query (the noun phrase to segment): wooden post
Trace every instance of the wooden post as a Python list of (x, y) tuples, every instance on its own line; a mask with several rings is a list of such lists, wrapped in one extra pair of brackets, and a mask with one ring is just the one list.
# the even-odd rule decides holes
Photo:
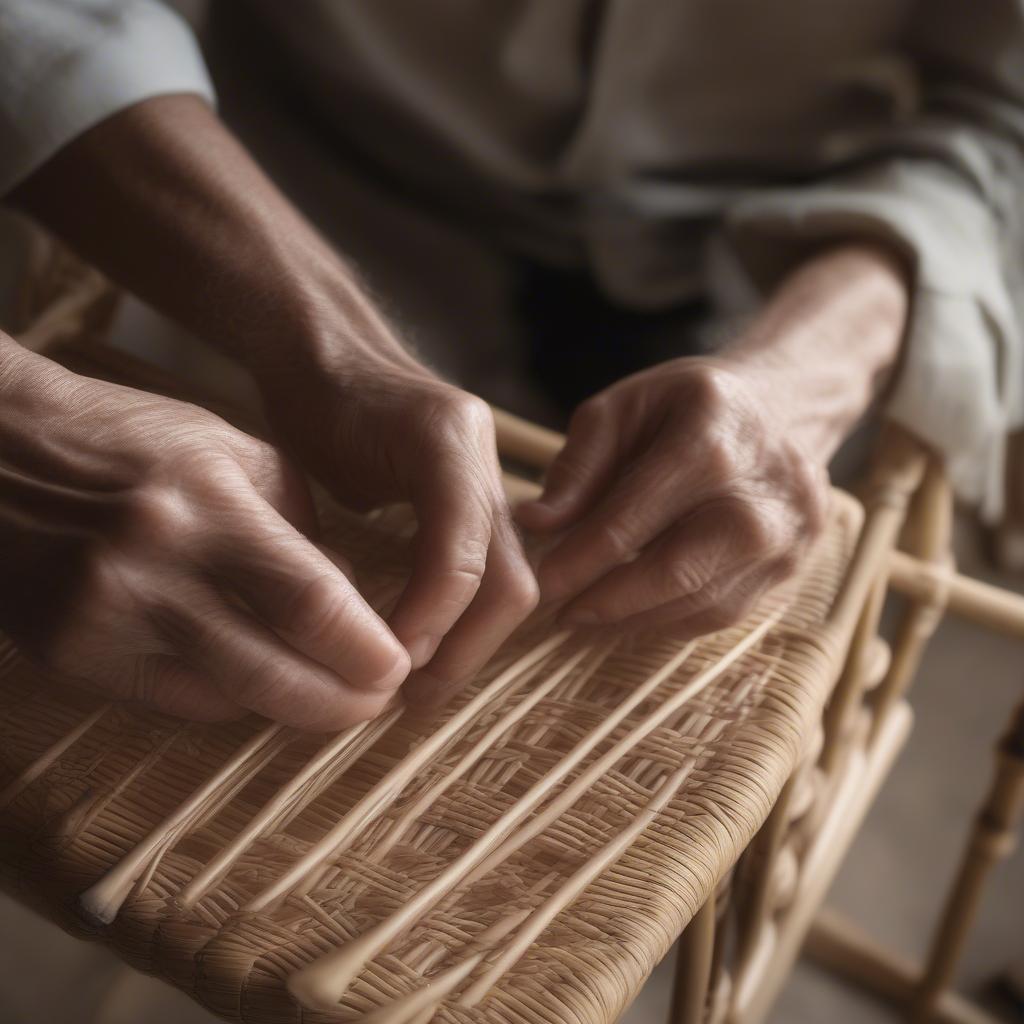
[(677, 948), (672, 997), (667, 1024), (699, 1024), (703, 1021), (710, 982), (716, 930), (716, 899), (713, 891), (703, 906), (691, 920), (680, 937)]
[(985, 801), (977, 816), (960, 868), (933, 939), (922, 978), (914, 994), (912, 1020), (921, 1024), (931, 1019), (938, 1001), (949, 986), (969, 931), (977, 912), (985, 883), (993, 867), (1013, 850), (1021, 817), (1024, 812), (1024, 701), (1015, 710), (1008, 731), (998, 747), (996, 772)]
[(877, 635), (878, 625), (888, 588), (884, 575), (872, 585), (853, 634), (845, 666), (825, 709), (823, 723), (825, 737), (820, 764), (826, 774), (832, 776), (838, 771), (843, 762), (853, 728), (853, 719), (861, 703), (874, 639)]
[[(906, 692), (917, 670), (926, 645), (941, 620), (945, 606), (946, 588), (937, 588), (927, 599), (911, 599), (901, 619), (893, 646), (893, 657), (888, 671), (872, 698), (873, 718), (869, 740), (873, 739), (896, 701)], [(943, 468), (937, 459), (931, 457), (923, 480), (910, 511), (906, 540), (907, 549), (923, 563), (946, 567), (951, 559), (953, 504), (951, 488)]]
[(758, 947), (769, 910), (770, 885), (773, 866), (789, 821), (789, 808), (795, 784), (795, 773), (785, 784), (772, 810), (744, 855), (740, 902), (737, 907), (737, 944), (734, 956), (734, 974), (738, 979), (746, 972)]

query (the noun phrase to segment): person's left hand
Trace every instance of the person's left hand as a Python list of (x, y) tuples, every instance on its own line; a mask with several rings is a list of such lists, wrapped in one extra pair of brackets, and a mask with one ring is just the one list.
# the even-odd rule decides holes
[(826, 466), (832, 454), (872, 402), (898, 357), (909, 301), (906, 269), (896, 255), (870, 243), (852, 243), (823, 250), (784, 279), (747, 329), (716, 358), (682, 357), (627, 378), (581, 405), (571, 422), (567, 444), (551, 467), (541, 499), (521, 505), (517, 516), (526, 529), (557, 536), (538, 570), (542, 601), (563, 602), (562, 618), (567, 624), (594, 625), (617, 622), (633, 628), (669, 627), (686, 637), (714, 631), (739, 621), (763, 592), (795, 571), (814, 536), (822, 529), (829, 492)]
[(793, 572), (810, 541), (821, 529), (828, 492), (826, 473), (792, 439), (784, 422), (751, 379), (722, 359), (682, 358), (626, 378), (580, 406), (571, 422), (567, 444), (551, 467), (542, 497), (519, 507), (518, 520), (529, 529), (545, 533), (567, 532), (545, 556), (538, 571), (543, 600), (567, 602), (561, 616), (564, 623), (585, 626), (619, 623), (632, 627), (667, 627), (686, 637), (716, 630), (740, 621), (763, 591)]

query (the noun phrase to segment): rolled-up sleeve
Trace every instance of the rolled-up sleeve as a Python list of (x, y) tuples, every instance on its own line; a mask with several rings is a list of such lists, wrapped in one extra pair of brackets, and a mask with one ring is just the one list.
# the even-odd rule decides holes
[(764, 189), (746, 194), (727, 213), (727, 238), (744, 271), (760, 290), (769, 289), (808, 247), (839, 238), (884, 239), (903, 251), (913, 269), (914, 293), (901, 365), (887, 400), (887, 413), (943, 454), (958, 492), (991, 520), (999, 517), (1003, 501), (1007, 434), (1024, 423), (1024, 5), (1015, 0), (985, 0), (976, 4), (938, 0), (924, 5), (907, 42), (919, 72), (921, 95), (913, 110), (884, 131), (850, 143), (854, 157), (845, 170), (802, 187)]
[(213, 89), (192, 32), (177, 14), (156, 0), (0, 0), (0, 196), (8, 191), (79, 134), (125, 107), (162, 94), (195, 93), (213, 103)]

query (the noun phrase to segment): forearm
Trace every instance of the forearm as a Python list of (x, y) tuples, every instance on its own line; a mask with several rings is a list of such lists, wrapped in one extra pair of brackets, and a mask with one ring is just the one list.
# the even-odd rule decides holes
[[(32, 375), (41, 368), (52, 369), (58, 373), (61, 368), (55, 363), (25, 349), (13, 338), (0, 329), (0, 425), (3, 420), (3, 413), (9, 410), (12, 404), (17, 404), (26, 375)], [(0, 449), (0, 461), (4, 457)]]
[(773, 407), (809, 454), (825, 463), (877, 396), (897, 363), (910, 300), (905, 270), (898, 260), (882, 249), (862, 244), (838, 247), (804, 265), (784, 281), (748, 330), (721, 354), (724, 360), (741, 367), (755, 382), (767, 404)]
[(165, 96), (130, 107), (82, 135), (29, 178), (10, 198), (116, 280), (261, 376), (296, 361), (338, 359), (342, 350), (369, 345), (401, 359), (406, 357), (361, 292), (350, 270), (267, 178), (204, 102), (195, 96)]
[[(256, 377), (275, 439), (342, 502), (364, 509), (407, 499), (414, 507), (420, 539), (412, 575), (391, 615), (392, 641), (403, 645), (431, 694), (471, 677), (536, 604), (536, 584), (509, 518), (495, 450), (493, 423), (486, 405), (436, 377), (404, 350), (360, 288), (352, 272), (265, 177), (203, 102), (181, 95), (140, 103), (86, 133), (33, 175), (13, 198), (115, 279), (245, 364)], [(323, 635), (348, 652), (351, 636), (333, 626)], [(252, 531), (241, 525), (236, 531), (244, 542)], [(357, 605), (331, 598), (338, 608)]]

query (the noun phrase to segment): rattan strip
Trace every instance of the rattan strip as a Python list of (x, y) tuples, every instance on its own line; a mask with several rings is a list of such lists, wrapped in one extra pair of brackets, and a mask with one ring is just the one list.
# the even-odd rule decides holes
[[(563, 639), (532, 665), (530, 677), (497, 700), (473, 701), (543, 638), (543, 629), (524, 639), (445, 722), (446, 737), (408, 778), (408, 792), (381, 783), (428, 740), (400, 722), (346, 764), (335, 784), (313, 794), (298, 777), (326, 754), (313, 748), (286, 771), (275, 762), (248, 778), (215, 813), (185, 814), (190, 789), (177, 779), (175, 802), (151, 807), (135, 786), (106, 785), (109, 800), (50, 862), (72, 878), (95, 872), (88, 864), (124, 855), (160, 822), (178, 821), (171, 846), (159, 847), (159, 859), (140, 858), (151, 877), (144, 891), (137, 881), (109, 935), (135, 960), (182, 984), (230, 1019), (299, 1020), (280, 995), (283, 979), (315, 958), (368, 933), (365, 921), (388, 922), (432, 884), (439, 899), (406, 929), (393, 925), (395, 951), (367, 960), (352, 989), (325, 1019), (341, 1019), (390, 1005), (398, 1013), (407, 994), (422, 989), (425, 971), (434, 982), (422, 1013), (434, 1013), (439, 978), (457, 978), (439, 1012), (448, 1019), (551, 1019), (552, 999), (562, 1020), (593, 1010), (587, 988), (598, 972), (605, 976), (599, 1002), (609, 1008), (622, 1002), (759, 822), (799, 745), (799, 734), (824, 699), (831, 647), (822, 627), (850, 554), (850, 521), (839, 520), (795, 596), (779, 609), (780, 625), (762, 622), (772, 646), (762, 651), (761, 635), (733, 657), (735, 672), (712, 675), (745, 634), (735, 632), (704, 641), (690, 655), (693, 667), (665, 681), (667, 699), (677, 699), (704, 672), (708, 690), (690, 694), (633, 748), (638, 723), (658, 710), (639, 701), (607, 733), (611, 747), (594, 744), (566, 788), (539, 805), (544, 822), (490, 865), (488, 875), (464, 876), (454, 889), (435, 881), (495, 832), (495, 825), (544, 779), (653, 673), (682, 652), (663, 641), (643, 648), (620, 641), (594, 652)], [(334, 826), (374, 793), (374, 815), (319, 865), (320, 874), (296, 871)], [(101, 719), (58, 757), (91, 765), (111, 736), (137, 725), (123, 715), (120, 724)], [(674, 897), (640, 931), (612, 934), (642, 917), (661, 881), (629, 881), (647, 863), (676, 880)], [(218, 738), (217, 750), (199, 751), (207, 780), (259, 734), (250, 727)], [(35, 792), (59, 790), (62, 765), (50, 762), (11, 804), (24, 818)], [(653, 804), (660, 835), (679, 835), (690, 852), (685, 864), (667, 848), (660, 854), (644, 817)], [(154, 777), (153, 754), (163, 744), (172, 755), (179, 730), (165, 728), (135, 764)], [(296, 880), (258, 911), (238, 911), (280, 885), (285, 876)], [(573, 980), (549, 973), (573, 949)], [(369, 567), (378, 556), (364, 535), (355, 549)], [(564, 808), (551, 814), (552, 804), (585, 777), (597, 781), (578, 785)], [(377, 589), (383, 600), (401, 584), (384, 573)], [(602, 931), (585, 923), (602, 917), (616, 923)], [(478, 1009), (469, 1005), (483, 988), (491, 991)], [(546, 964), (543, 988), (533, 982), (539, 964)], [(338, 535), (359, 535), (361, 527), (347, 523)], [(693, 879), (680, 892), (680, 869)], [(380, 562), (400, 563), (392, 548)], [(527, 902), (509, 913), (506, 900)], [(499, 905), (485, 893), (506, 893)], [(402, 1009), (403, 1021), (422, 1012)], [(608, 976), (622, 978), (608, 991)]]

